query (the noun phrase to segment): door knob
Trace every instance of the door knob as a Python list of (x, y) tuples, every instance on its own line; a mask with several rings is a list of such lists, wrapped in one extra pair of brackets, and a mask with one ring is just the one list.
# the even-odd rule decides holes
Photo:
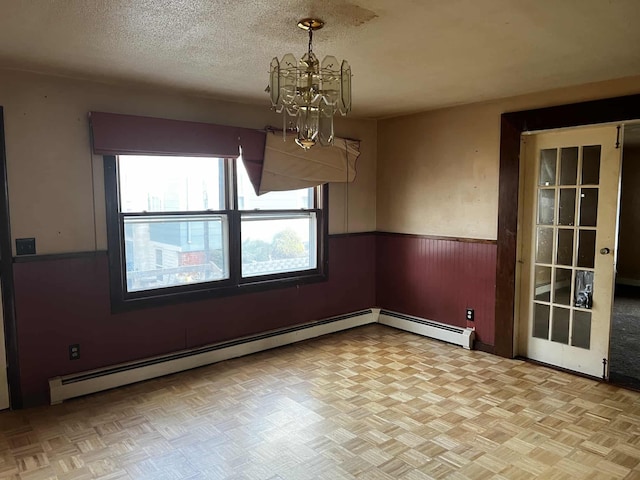
[(610, 253), (610, 249), (606, 247), (600, 250), (600, 254), (605, 255), (606, 255)]

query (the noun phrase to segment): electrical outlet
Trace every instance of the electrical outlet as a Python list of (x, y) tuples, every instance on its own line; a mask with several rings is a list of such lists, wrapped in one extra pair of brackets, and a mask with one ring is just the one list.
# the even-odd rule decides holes
[(35, 238), (19, 238), (15, 240), (16, 244), (16, 255), (32, 255), (36, 253), (36, 243)]
[(466, 311), (466, 320), (472, 322), (474, 321), (474, 309), (470, 308), (467, 308)]
[(69, 345), (68, 350), (69, 348), (69, 359), (72, 360), (76, 360), (80, 359), (80, 345), (78, 344), (71, 344), (73, 345)]

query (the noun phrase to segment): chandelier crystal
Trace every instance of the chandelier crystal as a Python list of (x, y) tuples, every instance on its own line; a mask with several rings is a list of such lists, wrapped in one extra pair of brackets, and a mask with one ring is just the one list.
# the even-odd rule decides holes
[(321, 20), (309, 18), (298, 21), (298, 27), (309, 32), (308, 52), (299, 61), (290, 52), (280, 60), (276, 57), (271, 61), (269, 84), (267, 88), (275, 111), (283, 114), (283, 131), (286, 132), (288, 124), (294, 124), (297, 132), (296, 143), (306, 151), (316, 144), (332, 146), (334, 137), (333, 118), (336, 112), (346, 115), (351, 109), (351, 68), (346, 60), (340, 62), (333, 56), (326, 56), (320, 63), (312, 49), (313, 31), (321, 29), (325, 24)]

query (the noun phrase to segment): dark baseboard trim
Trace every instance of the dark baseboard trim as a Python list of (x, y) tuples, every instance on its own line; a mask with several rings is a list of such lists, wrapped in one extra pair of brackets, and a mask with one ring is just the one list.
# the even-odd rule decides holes
[(404, 237), (426, 239), (433, 240), (448, 241), (466, 243), (475, 243), (482, 244), (497, 245), (497, 240), (481, 239), (472, 238), (439, 236), (431, 235), (413, 234), (390, 232), (380, 231), (376, 231), (377, 235), (382, 236), (400, 236)]
[(107, 250), (102, 251), (74, 252), (70, 253), (50, 254), (37, 255), (17, 256), (13, 256), (13, 263), (25, 263), (41, 261), (62, 260), (82, 258), (89, 258), (107, 256)]
[(480, 342), (476, 340), (474, 343), (474, 349), (480, 351), (494, 355), (495, 355), (495, 347), (492, 345), (486, 344), (482, 342)]

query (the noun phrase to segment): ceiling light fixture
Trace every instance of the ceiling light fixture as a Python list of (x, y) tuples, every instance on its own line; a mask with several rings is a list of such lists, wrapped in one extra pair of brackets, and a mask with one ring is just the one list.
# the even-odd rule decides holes
[(346, 59), (339, 63), (335, 56), (326, 56), (320, 64), (312, 49), (313, 31), (321, 29), (324, 25), (323, 21), (312, 18), (306, 18), (298, 21), (298, 27), (309, 32), (308, 52), (298, 61), (293, 54), (286, 54), (280, 62), (276, 56), (271, 62), (269, 85), (266, 90), (270, 95), (272, 106), (276, 112), (283, 114), (283, 129), (286, 133), (288, 120), (291, 125), (294, 119), (297, 133), (296, 143), (307, 151), (318, 142), (322, 145), (333, 145), (334, 133), (333, 117), (336, 112), (346, 115), (351, 109), (351, 69)]

